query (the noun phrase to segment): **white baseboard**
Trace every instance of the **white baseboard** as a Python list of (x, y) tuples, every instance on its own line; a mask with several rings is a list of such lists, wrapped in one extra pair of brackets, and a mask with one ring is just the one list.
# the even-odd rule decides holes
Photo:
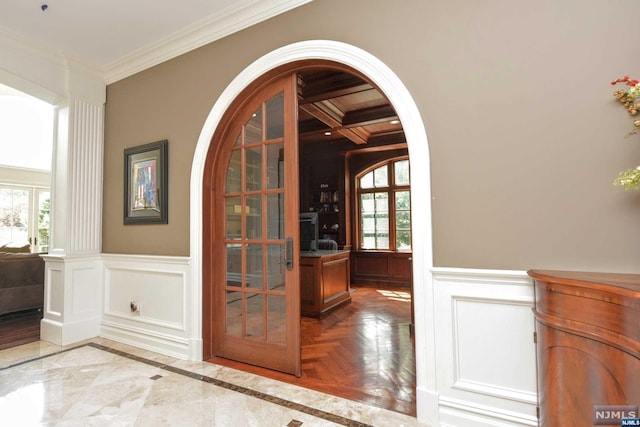
[(416, 387), (417, 413), (417, 418), (420, 422), (430, 426), (437, 426), (441, 425), (439, 421), (440, 410), (439, 405), (439, 395), (435, 392), (426, 389), (421, 387)]
[(538, 425), (537, 417), (520, 413), (506, 411), (471, 403), (467, 401), (459, 401), (452, 399), (442, 398), (440, 401), (440, 426), (489, 427), (514, 427), (527, 426), (534, 427)]
[(96, 337), (99, 333), (99, 328), (98, 326), (100, 321), (99, 317), (95, 317), (72, 322), (66, 322), (63, 324), (57, 321), (46, 319), (41, 319), (41, 329), (40, 336), (41, 340), (64, 346), (78, 342)]
[(100, 336), (115, 341), (141, 348), (158, 353), (184, 360), (188, 360), (190, 355), (189, 341), (185, 339), (181, 339), (174, 336), (152, 332), (147, 329), (134, 327), (106, 321), (101, 322)]

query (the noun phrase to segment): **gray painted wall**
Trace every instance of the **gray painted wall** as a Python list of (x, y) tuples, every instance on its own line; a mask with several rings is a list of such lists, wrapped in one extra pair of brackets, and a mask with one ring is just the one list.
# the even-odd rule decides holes
[[(625, 191), (611, 185), (620, 170), (640, 164), (640, 137), (625, 139), (633, 120), (612, 96), (611, 80), (623, 75), (640, 76), (640, 57), (634, 44), (640, 5), (637, 0), (405, 0), (317, 0), (307, 5), (110, 85), (107, 92), (104, 185), (103, 251), (107, 253), (189, 255), (189, 181), (196, 142), (209, 111), (229, 82), (254, 60), (283, 45), (308, 39), (329, 39), (349, 43), (366, 50), (387, 64), (406, 85), (422, 114), (430, 145), (434, 247), (435, 266), (504, 269), (548, 268), (629, 272), (640, 272), (640, 193)], [(122, 222), (123, 148), (168, 138), (169, 142), (170, 209), (168, 225), (123, 226)]]

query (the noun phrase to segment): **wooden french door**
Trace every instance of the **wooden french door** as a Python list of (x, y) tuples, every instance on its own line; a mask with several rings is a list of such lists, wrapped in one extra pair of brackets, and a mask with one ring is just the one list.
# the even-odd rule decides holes
[(225, 148), (217, 166), (214, 204), (216, 215), (213, 246), (216, 257), (212, 260), (213, 266), (213, 348), (215, 355), (300, 376), (300, 320), (298, 224), (298, 164), (296, 75), (292, 74), (273, 82), (253, 95), (239, 109), (229, 124), (221, 142)]

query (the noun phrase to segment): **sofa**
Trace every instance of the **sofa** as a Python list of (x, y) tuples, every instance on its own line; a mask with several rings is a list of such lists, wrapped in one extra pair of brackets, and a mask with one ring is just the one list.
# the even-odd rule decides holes
[(45, 262), (39, 253), (3, 252), (0, 246), (0, 317), (6, 317), (21, 312), (42, 309), (44, 301), (44, 290)]

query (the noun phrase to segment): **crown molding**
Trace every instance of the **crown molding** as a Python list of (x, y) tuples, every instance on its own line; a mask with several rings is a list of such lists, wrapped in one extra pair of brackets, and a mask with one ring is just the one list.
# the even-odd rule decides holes
[(0, 66), (0, 83), (54, 105), (65, 102), (66, 98), (73, 97), (102, 105), (105, 101), (105, 90), (106, 84), (101, 70), (70, 55), (64, 51), (54, 49), (47, 45), (17, 34), (6, 29), (0, 27), (0, 56), (4, 60)]
[(149, 45), (145, 46), (106, 66), (104, 72), (106, 83), (110, 84), (161, 63), (256, 24), (310, 2), (314, 0), (249, 0), (239, 5), (229, 7), (216, 14), (205, 18)]

